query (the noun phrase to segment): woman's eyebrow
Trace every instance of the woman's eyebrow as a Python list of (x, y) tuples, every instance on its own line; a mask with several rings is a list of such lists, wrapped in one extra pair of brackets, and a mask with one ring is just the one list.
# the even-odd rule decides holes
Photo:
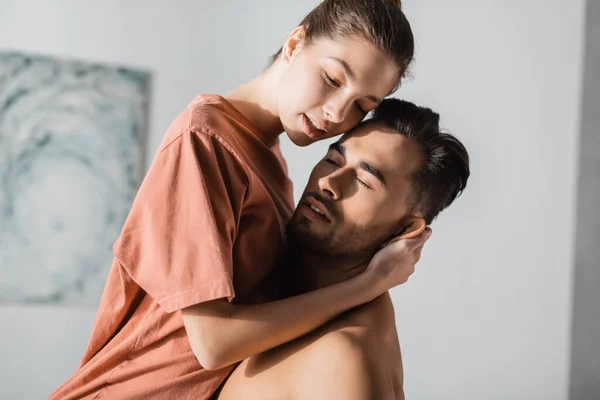
[[(338, 58), (334, 57), (330, 57), (330, 59), (335, 61), (341, 65), (350, 79), (351, 80), (355, 80), (356, 76), (353, 71), (349, 65), (345, 60)], [(373, 95), (368, 95), (370, 96), (366, 96), (366, 98), (377, 104), (381, 103), (382, 101), (383, 100), (378, 97)]]
[(351, 80), (355, 80), (356, 76), (353, 71), (349, 65), (345, 60), (338, 58), (334, 57), (330, 57), (330, 59), (331, 59), (342, 65), (343, 68)]

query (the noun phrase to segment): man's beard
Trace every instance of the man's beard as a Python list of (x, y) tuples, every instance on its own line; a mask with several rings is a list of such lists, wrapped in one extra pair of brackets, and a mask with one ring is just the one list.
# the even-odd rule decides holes
[[(354, 259), (370, 259), (381, 246), (388, 237), (383, 238), (375, 237), (376, 233), (367, 229), (356, 227), (351, 227), (340, 235), (334, 236), (335, 229), (331, 229), (327, 234), (317, 234), (310, 229), (311, 221), (303, 216), (298, 216), (294, 215), (286, 228), (287, 237), (289, 244), (297, 250), (318, 256), (331, 258)], [(380, 233), (386, 229), (379, 229), (377, 233)]]

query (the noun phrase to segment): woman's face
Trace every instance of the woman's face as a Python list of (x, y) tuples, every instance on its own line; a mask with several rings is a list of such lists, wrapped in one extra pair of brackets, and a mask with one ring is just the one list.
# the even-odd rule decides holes
[(397, 84), (400, 72), (397, 66), (375, 46), (366, 40), (358, 38), (349, 38), (333, 40), (325, 38), (316, 39), (308, 45), (302, 44), (303, 28), (299, 27), (291, 34), (283, 48), (283, 60), (285, 67), (277, 86), (277, 105), (278, 113), (284, 129), (291, 141), (300, 146), (306, 146), (316, 141), (332, 137), (348, 131), (358, 124), (368, 112), (376, 108), (384, 97), (388, 95)]

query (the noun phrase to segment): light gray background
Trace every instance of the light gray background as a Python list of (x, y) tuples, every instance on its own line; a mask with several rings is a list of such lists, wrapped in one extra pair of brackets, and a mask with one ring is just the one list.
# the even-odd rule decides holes
[[(405, 389), (408, 399), (506, 399), (547, 400), (568, 398), (571, 336), (575, 211), (584, 33), (585, 0), (405, 0), (405, 11), (415, 31), (417, 49), (414, 78), (399, 90), (398, 95), (440, 111), (443, 125), (462, 139), (472, 155), (472, 177), (465, 195), (433, 224), (434, 233), (410, 282), (392, 291), (405, 367)], [(151, 156), (170, 122), (198, 92), (226, 93), (264, 68), (269, 57), (317, 0), (206, 1), (76, 0), (41, 1), (0, 0), (0, 48), (10, 48), (150, 69), (154, 77), (148, 149)], [(74, 372), (86, 344), (97, 310), (48, 307), (0, 307), (0, 399), (42, 399)], [(297, 193), (301, 192), (312, 165), (324, 154), (326, 142), (299, 150), (285, 141), (283, 145)]]
[(588, 0), (587, 5), (582, 108), (578, 191), (576, 225), (574, 297), (570, 394), (570, 400), (579, 400), (600, 399), (600, 1)]

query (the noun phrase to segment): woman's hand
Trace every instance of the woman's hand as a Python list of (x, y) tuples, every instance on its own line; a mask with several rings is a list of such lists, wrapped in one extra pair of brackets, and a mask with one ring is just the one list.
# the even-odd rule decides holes
[(422, 234), (417, 237), (408, 239), (394, 238), (373, 256), (365, 272), (371, 274), (381, 289), (382, 293), (398, 285), (405, 283), (415, 270), (415, 265), (420, 259), (422, 248), (431, 235), (431, 230), (428, 226)]

